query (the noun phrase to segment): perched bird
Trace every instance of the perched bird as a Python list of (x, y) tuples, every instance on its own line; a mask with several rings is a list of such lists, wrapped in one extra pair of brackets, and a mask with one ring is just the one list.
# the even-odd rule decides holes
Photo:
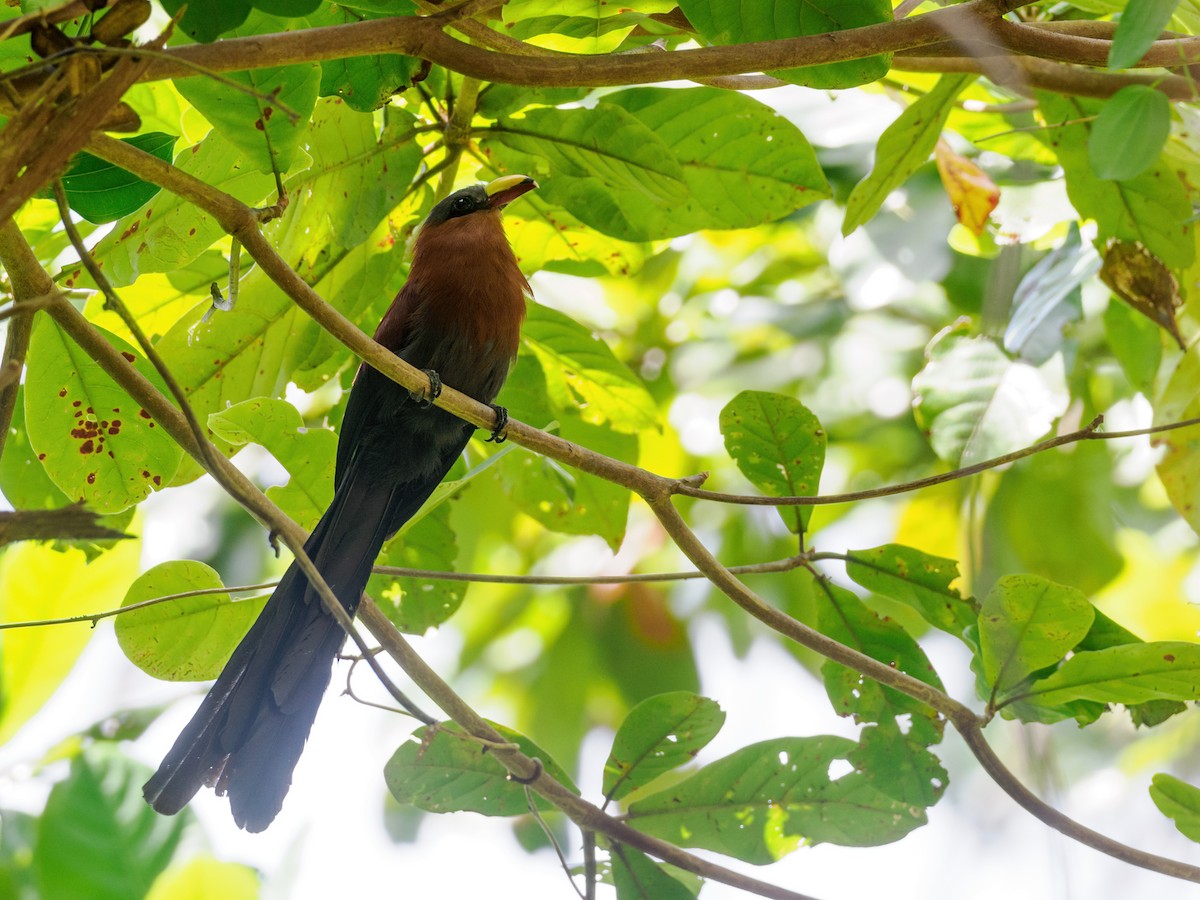
[[(159, 813), (176, 814), (205, 783), (228, 795), (237, 826), (256, 832), (265, 829), (279, 812), (345, 635), (294, 562), (145, 789), (144, 797)], [(417, 236), (408, 279), (381, 321), (374, 338), (410, 364), (427, 371), (434, 398), (442, 381), (489, 405), (497, 395), (517, 355), (528, 287), (502, 229), (500, 212), (507, 204), (538, 185), (529, 177), (514, 174), (454, 192), (433, 208)], [(465, 448), (474, 427), (433, 405), (431, 397), (415, 395), (364, 363), (360, 366), (349, 397), (337, 448), (334, 498), (304, 548), (350, 616), (354, 615), (381, 547), (423, 504)], [(500, 441), (507, 414), (497, 406), (498, 424), (490, 439)]]

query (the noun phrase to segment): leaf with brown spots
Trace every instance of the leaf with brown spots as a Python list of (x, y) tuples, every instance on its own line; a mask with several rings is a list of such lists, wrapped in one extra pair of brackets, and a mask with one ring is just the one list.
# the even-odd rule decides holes
[[(30, 444), (53, 482), (72, 500), (82, 500), (99, 513), (115, 513), (142, 501), (159, 484), (172, 478), (181, 460), (182, 451), (167, 434), (150, 419), (141, 417), (136, 403), (48, 317), (41, 317), (34, 331), (29, 352), (25, 402), (26, 424)], [(121, 339), (105, 334), (128, 362), (157, 384), (158, 374)]]

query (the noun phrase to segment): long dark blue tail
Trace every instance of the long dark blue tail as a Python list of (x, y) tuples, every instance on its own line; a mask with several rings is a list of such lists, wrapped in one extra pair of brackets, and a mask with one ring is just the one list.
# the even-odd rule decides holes
[[(160, 813), (175, 814), (206, 784), (229, 796), (233, 816), (238, 826), (253, 832), (264, 830), (279, 812), (330, 677), (333, 662), (346, 637), (342, 628), (327, 611), (294, 562), (195, 714), (144, 789), (145, 799)], [(333, 501), (304, 547), (346, 610), (353, 616), (381, 546), (396, 526), (397, 513), (408, 518), (413, 497), (398, 498), (395, 490), (355, 472), (340, 484)]]

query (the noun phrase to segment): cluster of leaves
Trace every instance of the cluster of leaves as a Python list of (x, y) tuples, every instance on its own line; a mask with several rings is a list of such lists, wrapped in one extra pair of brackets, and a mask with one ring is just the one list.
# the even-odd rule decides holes
[[(543, 184), (506, 214), (514, 247), (525, 271), (592, 279), (604, 288), (605, 313), (574, 296), (530, 306), (519, 360), (500, 398), (514, 417), (626, 462), (673, 474), (711, 468), (714, 483), (788, 496), (904, 478), (940, 465), (966, 465), (1027, 446), (1063, 423), (1148, 401), (1160, 423), (1196, 415), (1200, 370), (1180, 348), (1198, 320), (1187, 293), (1199, 281), (1192, 221), (1200, 167), (1193, 112), (1142, 84), (1102, 101), (1042, 92), (1032, 105), (973, 75), (903, 76), (879, 53), (856, 61), (770, 72), (789, 84), (833, 90), (886, 83), (902, 107), (871, 149), (824, 146), (818, 130), (747, 95), (713, 87), (531, 90), (477, 82), (400, 55), (369, 56), (137, 85), (124, 98), (142, 122), (130, 143), (252, 206), (273, 201), (277, 168), (291, 203), (265, 230), (284, 259), (333, 306), (370, 332), (407, 274), (403, 245), (433, 202), (438, 174), (483, 178), (523, 171)], [(465, 607), (463, 584), (376, 575), (369, 589), (399, 628), (419, 634), (452, 620), (464, 635), (460, 669), (485, 669), (529, 735), (501, 729), (565, 785), (585, 733), (599, 723), (616, 731), (603, 776), (604, 800), (642, 832), (761, 865), (808, 842), (863, 846), (895, 841), (922, 824), (950, 781), (935, 752), (946, 722), (929, 706), (840, 664), (797, 652), (822, 678), (832, 709), (862, 725), (856, 740), (826, 734), (759, 741), (684, 774), (725, 721), (716, 701), (702, 697), (682, 599), (641, 585), (622, 591), (496, 589)], [(1162, 618), (1131, 608), (1147, 577), (1125, 547), (1175, 522), (1158, 496), (1114, 477), (1121, 458), (1091, 443), (1025, 460), (997, 476), (899, 504), (896, 542), (864, 550), (834, 549), (856, 590), (807, 567), (761, 580), (761, 594), (818, 631), (939, 691), (945, 690), (918, 638), (942, 631), (966, 648), (984, 712), (1029, 723), (1095, 722), (1116, 703), (1139, 725), (1159, 725), (1200, 697), (1200, 650), (1185, 612)], [(311, 527), (330, 498), (337, 429), (356, 361), (249, 261), (240, 261), (235, 307), (213, 314), (210, 284), (227, 280), (237, 250), (209, 215), (99, 159), (82, 153), (62, 181), (98, 262), (148, 334), (224, 453), (259, 444), (289, 475), (267, 495), (294, 520)], [(124, 529), (146, 497), (196, 481), (202, 470), (52, 319), (37, 316), (20, 401), (0, 459), (0, 489), (17, 510), (83, 504)], [(388, 547), (380, 563), (427, 569), (533, 568), (582, 537), (628, 553), (630, 525), (640, 530), (634, 565), (652, 570), (678, 560), (651, 540), (625, 489), (518, 449), (474, 443), (443, 486)], [(263, 599), (232, 601), (217, 571), (257, 576), (224, 550), (138, 572), (135, 541), (106, 546), (18, 545), (0, 558), (0, 606), (5, 622), (70, 615), (186, 592), (209, 591), (121, 614), (116, 634), (129, 660), (159, 679), (212, 679), (257, 613)], [(100, 896), (173, 896), (171, 885), (209, 876), (250, 895), (249, 873), (203, 859), (168, 870), (187, 822), (163, 823), (137, 804), (140, 773), (111, 744), (140, 734), (141, 722), (124, 731), (86, 734), (40, 817), (4, 812), (0, 888), (13, 896), (79, 894), (69, 872), (105, 873), (121, 855), (86, 842), (97, 832), (138, 857)], [(619, 8), (590, 2), (513, 0), (488, 14), (496, 31), (549, 50), (591, 53), (776, 39), (891, 21), (890, 3), (803, 3), (636, 0)], [(519, 816), (533, 801), (479, 745), (442, 726), (419, 731), (398, 749), (383, 774), (394, 798), (422, 809)], [(172, 43), (280, 33), (415, 13), (409, 2), (189, 2)], [(54, 694), (88, 639), (81, 630), (6, 632), (0, 656), (0, 741), (12, 736)], [(842, 514), (787, 506), (779, 518), (687, 505), (728, 566), (792, 555)], [(699, 884), (628, 847), (608, 846), (611, 877), (621, 898), (694, 896)], [(1181, 517), (1198, 529), (1195, 431), (1164, 434), (1161, 486)], [(1155, 4), (1125, 14), (1112, 43), (1114, 68), (1136, 60), (1167, 23)], [(66, 247), (52, 204), (41, 200), (22, 209), (17, 224), (48, 267)], [(1164, 772), (1150, 794), (1187, 836), (1198, 834), (1200, 792)], [(83, 311), (137, 370), (162, 387), (120, 320), (93, 297)], [(738, 653), (760, 632), (715, 594), (691, 614), (724, 616)], [(540, 651), (529, 666), (495, 666), (495, 647), (520, 633)], [(687, 421), (687, 409), (703, 409), (725, 447), (663, 427)], [(25, 64), (25, 38), (0, 41), (0, 67)], [(55, 272), (64, 288), (94, 288), (81, 265)], [(961, 583), (957, 532), (971, 529), (975, 548)], [(880, 392), (891, 384), (915, 396), (915, 417)], [(1110, 15), (1109, 3), (1089, 1), (1072, 14)], [(1200, 26), (1184, 3), (1174, 26)], [(880, 296), (879, 270), (900, 283)]]

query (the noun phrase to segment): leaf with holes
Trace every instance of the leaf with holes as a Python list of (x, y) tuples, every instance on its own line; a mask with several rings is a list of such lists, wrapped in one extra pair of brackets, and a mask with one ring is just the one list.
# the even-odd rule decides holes
[(867, 777), (845, 764), (846, 774), (833, 775), (859, 746), (846, 738), (827, 736), (802, 738), (782, 738), (751, 744), (705, 767), (673, 787), (638, 800), (629, 807), (627, 822), (640, 830), (683, 846), (707, 849), (759, 865), (771, 863), (796, 849), (802, 843), (832, 843), (847, 846), (873, 846), (896, 841), (925, 822), (923, 808), (892, 799), (870, 785)]
[[(755, 391), (742, 391), (726, 405), (720, 415), (720, 428), (727, 450), (745, 476), (758, 488), (771, 496), (814, 496), (817, 492), (825, 455), (826, 434), (815, 415), (795, 399), (777, 394)], [(805, 531), (812, 508), (796, 506), (778, 510), (792, 533)]]
[[(472, 811), (491, 816), (515, 816), (528, 813), (530, 798), (542, 810), (554, 809), (550, 803), (510, 778), (506, 769), (484, 745), (465, 736), (456, 723), (418, 728), (394, 753), (384, 768), (385, 781), (393, 797), (401, 804), (409, 804), (430, 812)], [(540, 762), (548, 774), (574, 793), (579, 793), (568, 774), (543, 750), (526, 737), (508, 728), (492, 723), (508, 742), (515, 743), (522, 753)]]

